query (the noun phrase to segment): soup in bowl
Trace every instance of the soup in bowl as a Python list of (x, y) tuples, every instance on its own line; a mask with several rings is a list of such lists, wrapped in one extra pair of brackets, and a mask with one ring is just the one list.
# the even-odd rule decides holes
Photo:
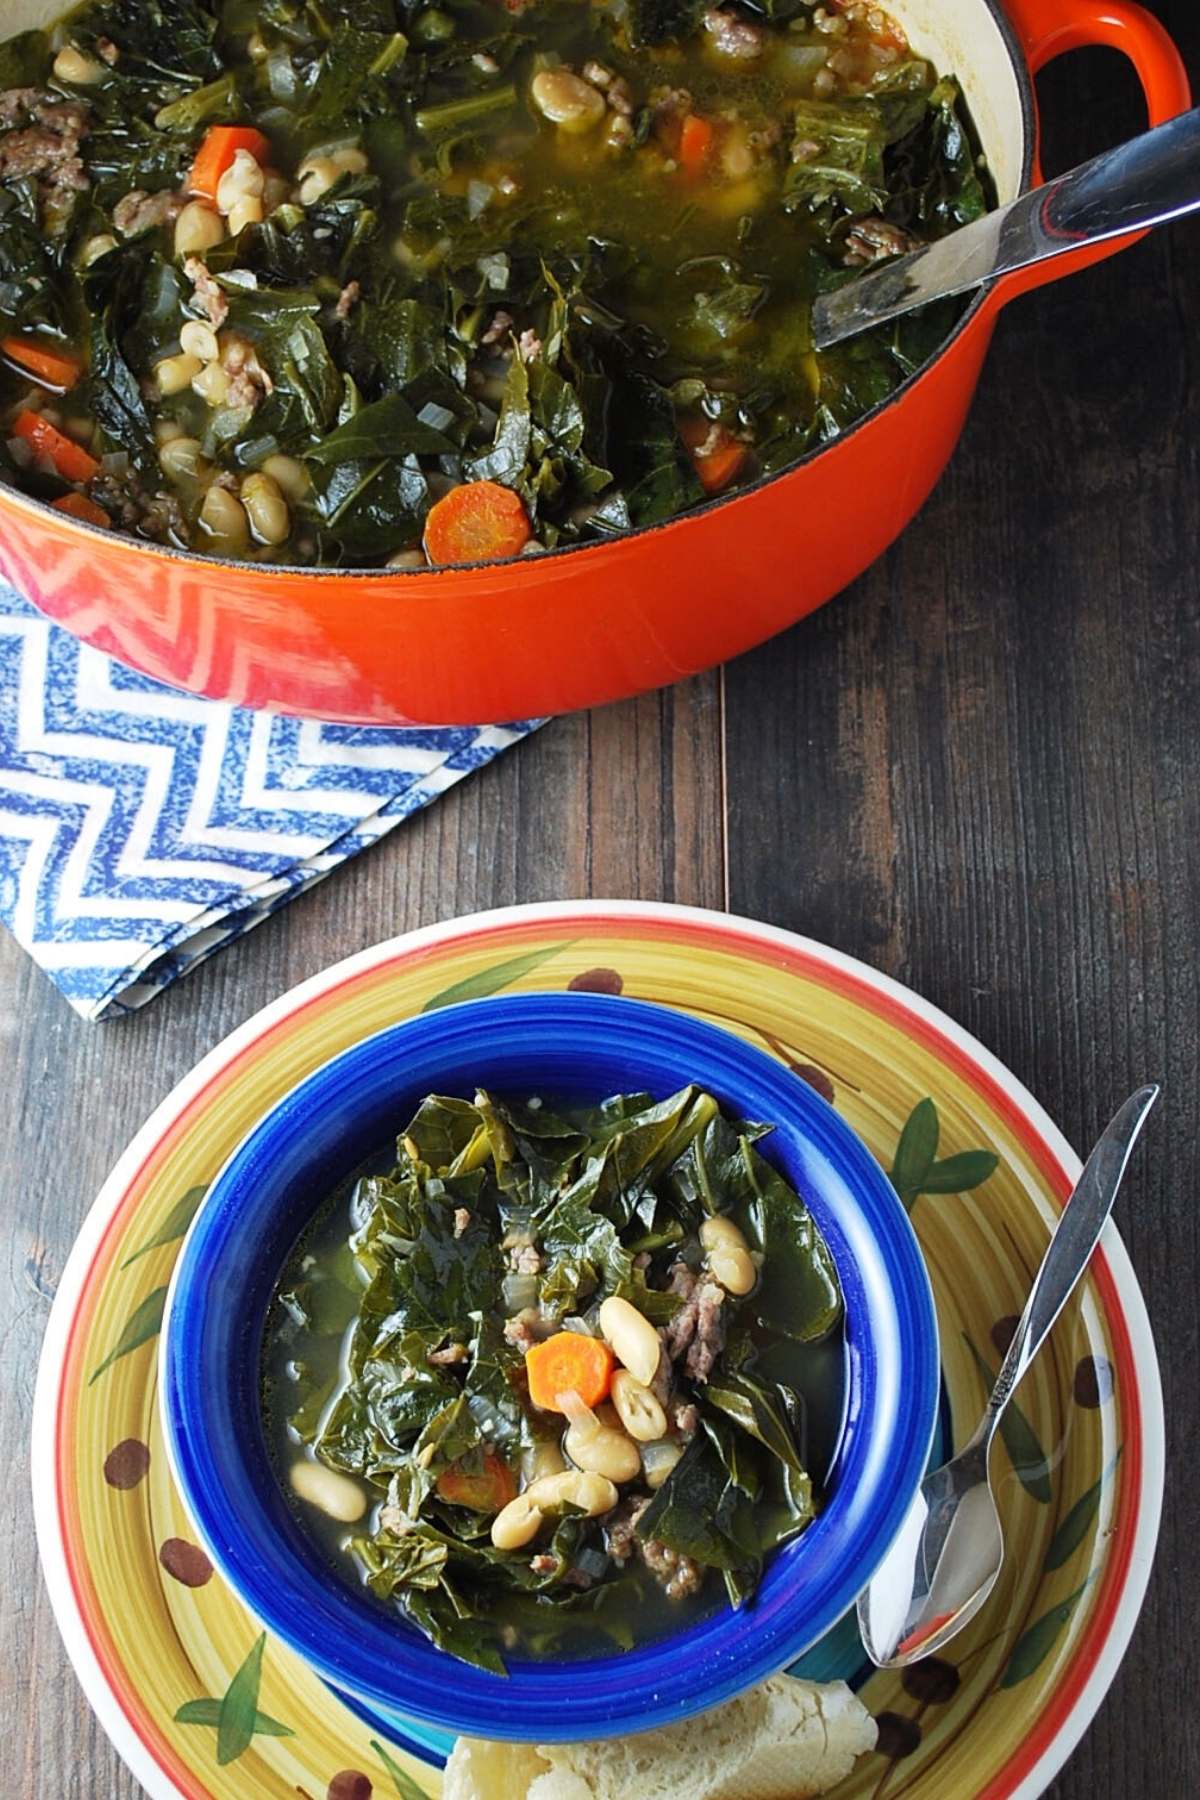
[(199, 1534), (233, 1588), (262, 1621), (358, 1705), (456, 1731), (530, 1739), (596, 1737), (646, 1729), (709, 1707), (787, 1665), (843, 1616), (885, 1553), (923, 1472), (937, 1411), (937, 1333), (928, 1279), (902, 1204), (864, 1147), (803, 1080), (730, 1034), (638, 1001), (574, 994), (517, 997), (453, 1007), (395, 1026), (345, 1053), (297, 1087), (246, 1139), (211, 1187), (177, 1264), (163, 1337), (162, 1398), (171, 1463)]

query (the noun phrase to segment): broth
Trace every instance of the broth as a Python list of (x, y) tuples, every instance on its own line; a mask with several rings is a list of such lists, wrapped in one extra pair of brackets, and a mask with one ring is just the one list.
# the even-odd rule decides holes
[[(414, 1588), (377, 1579), (404, 1532), (463, 1533), (462, 1556), (490, 1555), (493, 1566), (480, 1570), (470, 1644), (446, 1639), (446, 1647), (481, 1661), (503, 1655), (570, 1657), (608, 1654), (681, 1629), (712, 1611), (723, 1597), (719, 1560), (707, 1567), (685, 1556), (665, 1566), (639, 1554), (618, 1562), (610, 1525), (621, 1509), (600, 1520), (569, 1519), (565, 1552), (551, 1520), (523, 1551), (495, 1554), (486, 1533), (501, 1503), (537, 1475), (531, 1461), (565, 1446), (576, 1423), (532, 1403), (529, 1352), (558, 1323), (577, 1334), (598, 1333), (595, 1314), (607, 1277), (591, 1287), (586, 1272), (561, 1305), (581, 1308), (582, 1314), (553, 1316), (565, 1260), (555, 1258), (557, 1208), (572, 1204), (559, 1198), (544, 1202), (539, 1224), (522, 1225), (522, 1242), (507, 1252), (509, 1270), (493, 1295), (491, 1327), (473, 1310), (472, 1361), (448, 1362), (438, 1319), (431, 1320), (413, 1365), (398, 1376), (398, 1339), (413, 1357), (412, 1318), (391, 1332), (380, 1326), (380, 1260), (398, 1240), (392, 1193), (398, 1173), (393, 1154), (377, 1155), (322, 1204), (288, 1259), (265, 1323), (262, 1359), (263, 1414), (272, 1461), (302, 1529), (343, 1579), (364, 1584), (375, 1605), (398, 1609), (422, 1630), (432, 1629)], [(682, 1351), (674, 1364), (668, 1412), (674, 1423), (666, 1432), (680, 1456), (709, 1457), (706, 1431), (717, 1432), (727, 1460), (741, 1455), (756, 1484), (756, 1496), (736, 1529), (756, 1535), (745, 1562), (756, 1569), (771, 1545), (793, 1536), (821, 1505), (843, 1425), (845, 1353), (838, 1300), (813, 1342), (791, 1340), (758, 1317), (756, 1296), (771, 1307), (768, 1277), (760, 1272), (750, 1299), (722, 1296), (729, 1320), (713, 1337), (718, 1353), (707, 1383), (687, 1378)], [(479, 1509), (443, 1503), (441, 1474), (424, 1513), (412, 1500), (411, 1476), (422, 1460), (419, 1446), (438, 1437), (413, 1396), (432, 1373), (439, 1384), (439, 1405), (460, 1378), (481, 1428), (470, 1449), (439, 1465), (474, 1483), (492, 1480), (494, 1454), (501, 1452), (514, 1480), (493, 1495), (470, 1492)], [(710, 1404), (710, 1396), (741, 1389), (757, 1403), (759, 1381), (772, 1397), (768, 1430), (787, 1433), (784, 1454), (796, 1457), (812, 1484), (811, 1501), (751, 1435), (737, 1439), (721, 1403), (737, 1411), (738, 1397)], [(660, 1205), (672, 1206), (674, 1189), (687, 1189), (689, 1158), (735, 1141), (725, 1120), (706, 1117), (692, 1126), (694, 1139), (672, 1159), (672, 1175), (655, 1177)], [(335, 1472), (343, 1483), (350, 1468), (363, 1517), (341, 1521), (311, 1503), (297, 1464)], [(672, 1228), (672, 1242), (650, 1253), (644, 1282), (688, 1285), (675, 1274), (691, 1240)], [(466, 1210), (465, 1176), (444, 1176), (426, 1177), (434, 1205)], [(348, 1398), (367, 1390), (382, 1431), (346, 1430)], [(435, 1220), (432, 1229), (447, 1292), (464, 1277), (452, 1259), (456, 1243)], [(744, 1570), (727, 1577), (727, 1592), (740, 1603), (752, 1604), (753, 1580)], [(525, 1570), (553, 1560), (548, 1549), (564, 1559), (556, 1578), (532, 1584)], [(642, 1286), (640, 1305), (666, 1315), (666, 1290)], [(621, 1483), (623, 1506), (648, 1492), (644, 1473)], [(486, 1354), (504, 1372), (501, 1387), (474, 1377)], [(455, 1571), (453, 1554), (449, 1566), (460, 1600), (476, 1573), (469, 1562)], [(400, 1139), (401, 1170), (430, 1167), (404, 1150), (412, 1141), (412, 1128)], [(477, 1225), (491, 1201), (472, 1175)], [(836, 1280), (820, 1246), (816, 1280)], [(493, 1235), (513, 1237), (513, 1221), (495, 1217)], [(476, 1259), (492, 1253), (482, 1238), (461, 1253)], [(569, 1123), (580, 1116), (560, 1108), (539, 1116)], [(642, 1238), (636, 1220), (622, 1228), (627, 1242)], [(785, 1229), (778, 1219), (767, 1227), (766, 1271), (770, 1256), (770, 1233)], [(535, 1113), (511, 1108), (501, 1116), (528, 1121)], [(684, 1090), (678, 1118), (693, 1104), (695, 1090)], [(399, 1259), (423, 1255), (419, 1236)], [(514, 1272), (523, 1248), (531, 1257), (525, 1274)], [(688, 1577), (668, 1591), (668, 1578), (682, 1569)], [(380, 1195), (389, 1209), (385, 1229), (380, 1228)], [(678, 1477), (673, 1470), (658, 1492), (667, 1494)], [(812, 1223), (799, 1200), (794, 1203), (808, 1230)], [(792, 1397), (786, 1419), (778, 1395)], [(408, 1305), (403, 1288), (396, 1297), (401, 1312)], [(524, 1586), (504, 1584), (514, 1571)], [(410, 1514), (397, 1524), (398, 1510), (406, 1505)], [(356, 1353), (355, 1332), (367, 1334)], [(578, 1158), (565, 1173), (578, 1176)], [(828, 1307), (836, 1287), (823, 1293)], [(459, 1302), (448, 1302), (447, 1321)]]
[(93, 0), (52, 34), (28, 33), (0, 47), (0, 192), (0, 474), (86, 520), (196, 550), (269, 561), (414, 567), (535, 551), (652, 523), (787, 463), (846, 428), (920, 365), (954, 323), (955, 302), (818, 356), (808, 326), (812, 296), (867, 264), (979, 216), (990, 190), (956, 94), (877, 8), (784, 2), (768, 20), (752, 6), (552, 0), (504, 9), (497, 1), (323, 0)]

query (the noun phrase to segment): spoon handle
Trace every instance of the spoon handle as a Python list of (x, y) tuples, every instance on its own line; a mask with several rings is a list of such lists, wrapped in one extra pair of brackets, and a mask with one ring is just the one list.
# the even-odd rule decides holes
[(1097, 157), (938, 240), (867, 273), (814, 301), (812, 316), (814, 345), (819, 350), (934, 300), (961, 293), (1002, 275), (1075, 249), (1163, 223), (1200, 208), (1200, 108), (1195, 108)]
[(1079, 1181), (1062, 1213), (1034, 1282), (1033, 1288), (994, 1386), (986, 1412), (974, 1442), (987, 1445), (1012, 1394), (1086, 1268), (1105, 1225), (1139, 1133), (1161, 1090), (1153, 1083), (1136, 1091), (1120, 1108), (1093, 1148)]

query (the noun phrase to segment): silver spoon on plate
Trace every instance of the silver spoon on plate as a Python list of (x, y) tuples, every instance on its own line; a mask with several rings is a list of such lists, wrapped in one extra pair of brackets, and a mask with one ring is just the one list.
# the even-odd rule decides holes
[(1200, 108), (1194, 108), (925, 246), (890, 260), (815, 300), (812, 310), (813, 345), (820, 350), (933, 301), (968, 291), (999, 276), (1094, 243), (1161, 224), (1200, 208)]
[(926, 1476), (885, 1559), (858, 1600), (858, 1619), (862, 1642), (872, 1661), (880, 1667), (900, 1667), (930, 1655), (965, 1627), (988, 1599), (1004, 1562), (1004, 1540), (988, 1474), (988, 1453), (1005, 1407), (1087, 1267), (1105, 1225), (1143, 1123), (1159, 1096), (1159, 1087), (1148, 1084), (1126, 1100), (1093, 1148), (1079, 1181), (1060, 1216), (980, 1424), (964, 1449), (948, 1463)]

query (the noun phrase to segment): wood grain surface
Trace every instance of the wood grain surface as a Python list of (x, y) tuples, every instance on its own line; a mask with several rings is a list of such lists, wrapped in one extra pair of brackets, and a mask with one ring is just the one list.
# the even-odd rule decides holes
[[(1090, 1733), (1050, 1791), (1054, 1800), (1194, 1800), (1200, 1793), (1200, 1485), (1194, 1475), (1200, 1428), (1198, 928), (1200, 924), (1200, 437), (1196, 390), (1200, 310), (1200, 227), (1192, 223), (1018, 304), (1003, 322), (962, 447), (928, 507), (893, 551), (836, 603), (767, 647), (668, 693), (555, 722), (131, 1018), (99, 1026), (83, 1024), (8, 938), (0, 939), (0, 1016), (6, 1096), (0, 1120), (0, 1466), (8, 1478), (0, 1522), (0, 1789), (31, 1800), (134, 1800), (140, 1793), (91, 1718), (62, 1651), (37, 1568), (26, 1471), (31, 1392), (44, 1319), (71, 1239), (112, 1161), (149, 1112), (200, 1055), (265, 1002), (332, 961), (399, 930), (484, 906), (575, 895), (638, 896), (728, 907), (826, 940), (911, 984), (979, 1035), (1039, 1097), (1081, 1148), (1128, 1090), (1148, 1076), (1164, 1080), (1167, 1097), (1117, 1211), (1155, 1321), (1165, 1385), (1169, 1444), (1167, 1503), (1151, 1593), (1122, 1671)], [(1047, 167), (1059, 168), (1138, 129), (1141, 108), (1129, 69), (1109, 52), (1083, 52), (1042, 78)], [(1157, 10), (1200, 76), (1200, 23), (1193, 0), (1160, 0)]]

